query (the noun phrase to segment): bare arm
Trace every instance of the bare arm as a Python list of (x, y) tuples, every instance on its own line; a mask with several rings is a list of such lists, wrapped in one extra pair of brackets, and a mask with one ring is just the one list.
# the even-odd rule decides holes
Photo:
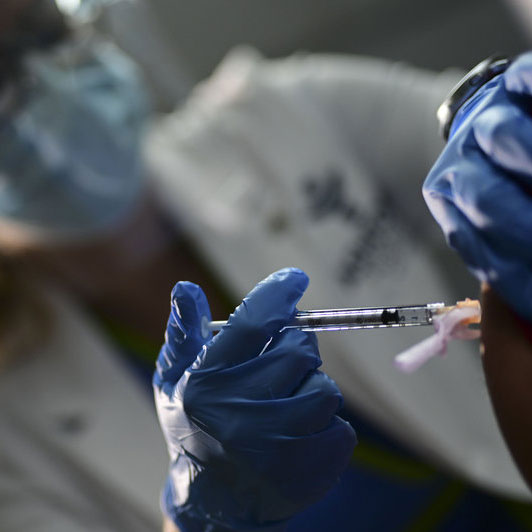
[(487, 383), (499, 425), (514, 459), (528, 484), (532, 489), (532, 343), (524, 331), (523, 326), (515, 315), (490, 287), (485, 285), (482, 292), (482, 305), (483, 311), (482, 324), (483, 362)]

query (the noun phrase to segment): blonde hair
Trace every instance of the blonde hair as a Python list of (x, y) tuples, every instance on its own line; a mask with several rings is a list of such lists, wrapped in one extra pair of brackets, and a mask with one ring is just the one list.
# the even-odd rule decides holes
[(46, 340), (50, 331), (51, 319), (45, 302), (32, 288), (35, 284), (23, 265), (16, 259), (0, 254), (0, 371), (20, 360), (39, 344)]

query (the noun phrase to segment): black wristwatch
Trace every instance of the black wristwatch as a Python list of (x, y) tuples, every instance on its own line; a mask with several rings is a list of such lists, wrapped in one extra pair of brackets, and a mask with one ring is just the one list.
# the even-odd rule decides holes
[(505, 71), (512, 62), (511, 58), (501, 55), (493, 55), (481, 62), (468, 72), (451, 91), (445, 100), (438, 109), (437, 114), (441, 134), (447, 142), (452, 122), (455, 116), (460, 107), (482, 86), (497, 75)]

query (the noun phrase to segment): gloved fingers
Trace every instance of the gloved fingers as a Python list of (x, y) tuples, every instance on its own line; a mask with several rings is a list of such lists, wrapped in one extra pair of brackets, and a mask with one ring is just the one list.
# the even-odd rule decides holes
[(424, 187), (423, 193), (427, 206), (440, 226), (450, 247), (457, 250), (468, 266), (480, 280), (489, 281), (485, 276), (485, 269), (489, 262), (488, 248), (482, 236), (468, 219), (455, 204), (449, 190), (447, 190), (438, 183), (443, 192), (433, 186), (430, 188)]
[(309, 373), (317, 369), (321, 364), (316, 334), (295, 329), (286, 329), (277, 337), (270, 344), (264, 354), (250, 362), (255, 363), (260, 363), (263, 369), (257, 367), (254, 372), (263, 382), (267, 381), (269, 398), (283, 398), (292, 395)]
[[(329, 478), (332, 484), (336, 483), (339, 474), (344, 470), (352, 456), (357, 440), (355, 431), (349, 423), (336, 415), (332, 415), (326, 428), (307, 437), (308, 441), (309, 447), (319, 448), (321, 452), (313, 464), (308, 464), (307, 467), (312, 470), (312, 475), (315, 478)], [(310, 475), (308, 480), (311, 481)]]
[(321, 364), (317, 344), (316, 334), (293, 329), (283, 331), (271, 344), (263, 354), (238, 365), (213, 371), (193, 368), (187, 387), (187, 410), (191, 413), (203, 404), (203, 410), (216, 409), (219, 404), (227, 398), (247, 401), (265, 401), (285, 398), (291, 395), (298, 388), (309, 373), (317, 369)]
[(263, 352), (267, 345), (294, 316), (297, 303), (303, 294), (308, 285), (308, 276), (302, 271), (295, 268), (285, 268), (274, 273), (262, 281), (248, 294), (230, 317), (227, 323), (209, 345), (201, 364), (202, 369), (218, 369), (241, 364), (257, 356)]
[(528, 96), (532, 96), (532, 51), (519, 56), (509, 67), (503, 75), (506, 90), (518, 94)]
[(193, 362), (205, 343), (211, 339), (212, 335), (205, 326), (211, 318), (209, 306), (205, 295), (198, 285), (186, 281), (177, 283), (172, 290), (171, 299), (171, 310), (165, 334), (165, 342), (161, 349), (157, 360), (154, 378), (154, 384), (160, 387), (164, 384), (175, 385), (187, 367)]
[[(250, 400), (257, 400), (280, 399), (290, 396), (302, 383), (309, 373), (317, 369), (321, 365), (316, 334), (288, 328), (275, 338), (261, 355), (238, 365), (223, 369), (218, 372), (220, 383), (216, 385), (218, 389), (222, 387), (235, 390), (238, 396)], [(208, 378), (213, 379), (212, 372)]]
[(476, 230), (481, 232), (485, 240), (497, 245), (518, 257), (532, 257), (532, 197), (527, 194), (520, 185), (508, 177), (507, 173), (492, 164), (475, 143), (471, 141), (464, 156), (458, 159), (453, 166), (440, 167), (436, 165), (430, 173), (423, 187), (423, 193), (428, 206), (447, 236), (453, 233), (455, 223), (462, 224), (449, 206), (454, 205)]
[[(486, 281), (522, 316), (528, 319), (532, 319), (532, 264), (529, 260), (515, 255), (505, 240), (491, 241), (487, 239), (483, 232), (474, 227), (467, 218), (447, 196), (432, 188), (423, 190), (426, 202), (434, 217), (440, 225), (450, 246), (457, 251), (475, 276), (481, 281)], [(523, 253), (529, 253), (529, 246), (524, 246)]]
[(515, 179), (525, 186), (532, 187), (532, 108), (527, 111), (509, 101), (494, 105), (485, 110), (476, 117), (473, 123), (473, 130), (476, 141), (483, 152), (495, 165), (511, 173), (507, 179)]
[(268, 447), (268, 441), (292, 437), (304, 437), (325, 430), (330, 424), (332, 419), (344, 403), (341, 393), (334, 381), (321, 371), (313, 371), (308, 375), (294, 395), (280, 399), (271, 399), (253, 400), (243, 396), (235, 390), (233, 394), (221, 393), (216, 387), (223, 384), (223, 378), (209, 383), (209, 387), (203, 387), (199, 390), (187, 388), (184, 393), (184, 409), (189, 419), (198, 427), (221, 443), (227, 449), (241, 449), (246, 448), (262, 450)]
[(279, 410), (278, 421), (284, 429), (283, 434), (290, 436), (305, 436), (325, 430), (330, 424), (333, 417), (339, 410), (343, 403), (343, 397), (336, 383), (325, 373), (316, 370), (310, 373), (291, 397), (282, 401), (284, 405)]
[[(286, 437), (272, 441), (270, 447), (272, 451), (264, 454), (261, 466), (265, 477), (271, 479), (278, 489), (283, 497), (297, 504), (297, 501), (306, 506), (311, 502), (320, 499), (333, 486), (338, 482), (338, 478), (347, 466), (352, 456), (357, 441), (356, 434), (350, 424), (337, 416), (333, 416), (328, 426), (322, 431), (304, 437)], [(291, 475), (285, 474), (289, 463)], [(283, 461), (279, 461), (279, 455), (283, 456)]]

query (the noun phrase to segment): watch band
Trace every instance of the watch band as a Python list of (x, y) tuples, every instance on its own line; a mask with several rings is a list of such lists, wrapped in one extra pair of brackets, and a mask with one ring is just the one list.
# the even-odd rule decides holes
[(478, 89), (494, 77), (499, 74), (505, 71), (512, 62), (511, 58), (501, 55), (493, 55), (478, 64), (465, 75), (451, 91), (445, 100), (438, 109), (437, 114), (441, 134), (447, 142), (452, 123), (455, 116), (460, 107), (472, 96), (476, 93)]

